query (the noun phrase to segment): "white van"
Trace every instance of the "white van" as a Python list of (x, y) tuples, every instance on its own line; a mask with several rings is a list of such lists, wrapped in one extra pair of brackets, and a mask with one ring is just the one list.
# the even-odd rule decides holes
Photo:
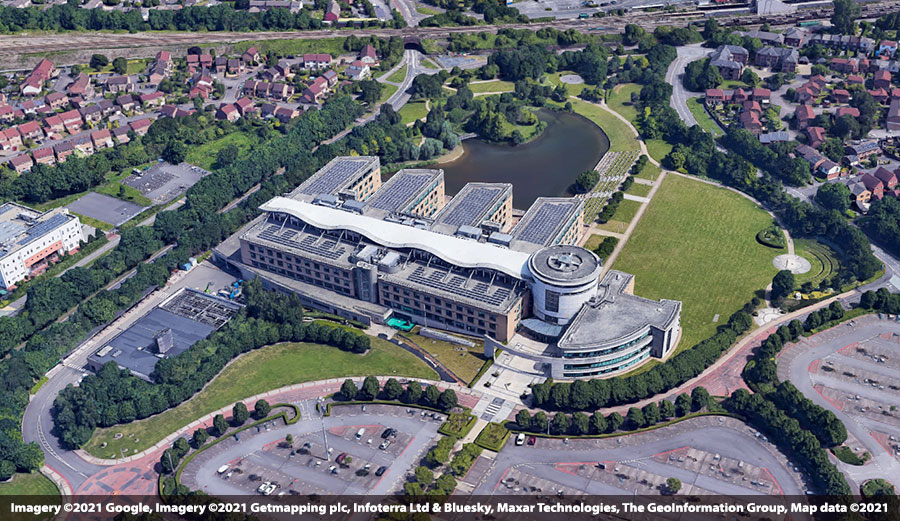
[(225, 464), (218, 468), (217, 473), (220, 475), (225, 473), (231, 467), (227, 464)]
[(519, 433), (517, 437), (516, 436), (515, 444), (516, 446), (520, 446), (524, 444), (526, 438), (524, 433)]
[(365, 434), (365, 430), (364, 428), (360, 428), (356, 433), (355, 437), (357, 440), (361, 439), (364, 434)]

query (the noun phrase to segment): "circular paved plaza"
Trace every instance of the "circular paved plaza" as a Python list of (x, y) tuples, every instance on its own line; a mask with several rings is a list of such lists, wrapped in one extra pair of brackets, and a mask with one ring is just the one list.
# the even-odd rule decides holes
[(802, 257), (797, 255), (784, 254), (774, 257), (773, 264), (778, 270), (789, 270), (796, 275), (806, 273), (810, 271), (811, 265), (809, 261)]

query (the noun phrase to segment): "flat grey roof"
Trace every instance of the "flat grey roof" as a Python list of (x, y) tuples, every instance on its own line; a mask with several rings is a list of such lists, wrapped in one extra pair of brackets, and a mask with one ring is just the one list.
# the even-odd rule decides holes
[(583, 306), (558, 343), (559, 349), (593, 349), (617, 346), (637, 338), (650, 326), (663, 330), (668, 329), (680, 311), (681, 301), (665, 300), (656, 301), (625, 293), (625, 288), (634, 276), (623, 272), (609, 270), (601, 281), (598, 302)]
[(582, 199), (541, 197), (537, 199), (510, 233), (515, 241), (521, 241), (544, 246), (551, 246), (557, 243), (560, 233), (577, 215), (584, 203)]
[[(488, 216), (490, 212), (494, 209), (507, 197), (512, 197), (512, 185), (508, 183), (467, 183), (435, 217), (435, 228), (444, 233), (454, 233), (457, 227), (466, 225), (478, 227)], [(448, 228), (445, 230), (437, 228)]]
[(394, 174), (381, 188), (366, 201), (366, 209), (372, 209), (389, 214), (394, 213), (406, 213), (417, 203), (417, 199), (429, 192), (436, 182), (443, 181), (444, 170), (434, 169), (403, 169)]
[(314, 196), (320, 194), (336, 195), (339, 191), (347, 187), (370, 170), (381, 166), (378, 156), (359, 156), (357, 157), (336, 157), (314, 174), (291, 193), (292, 197), (301, 195)]

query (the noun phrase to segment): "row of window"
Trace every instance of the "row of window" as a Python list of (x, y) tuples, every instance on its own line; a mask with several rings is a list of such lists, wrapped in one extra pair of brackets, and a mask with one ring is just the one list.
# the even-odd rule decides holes
[(616, 347), (587, 352), (567, 352), (563, 354), (563, 357), (568, 359), (579, 358), (589, 358), (611, 354), (634, 346), (642, 341), (650, 335), (649, 331), (638, 338), (634, 340)]
[(324, 281), (322, 276), (313, 276), (311, 271), (307, 269), (295, 271), (253, 260), (250, 264), (255, 267), (267, 270), (284, 276), (343, 294), (349, 296), (353, 296), (353, 292), (349, 282), (345, 280), (340, 280), (336, 277), (332, 281), (330, 276), (324, 276)]
[(636, 357), (640, 358), (641, 355), (648, 354), (653, 346), (649, 345), (644, 348), (634, 353), (630, 353), (613, 359), (587, 364), (565, 364), (562, 368), (572, 370), (597, 368), (616, 364), (621, 361)]
[(596, 371), (592, 371), (573, 373), (564, 373), (563, 377), (570, 378), (587, 377), (594, 376), (616, 372), (629, 368), (641, 362), (650, 356), (650, 351), (645, 352), (639, 357), (633, 360), (627, 362), (619, 366), (609, 368)]
[(488, 324), (481, 327), (471, 323), (464, 323), (449, 317), (445, 317), (427, 312), (423, 314), (417, 310), (402, 305), (396, 302), (384, 302), (383, 305), (414, 316), (424, 316), (426, 322), (436, 322), (446, 326), (466, 331), (480, 335), (485, 335), (487, 334), (494, 336), (497, 328), (495, 323)]

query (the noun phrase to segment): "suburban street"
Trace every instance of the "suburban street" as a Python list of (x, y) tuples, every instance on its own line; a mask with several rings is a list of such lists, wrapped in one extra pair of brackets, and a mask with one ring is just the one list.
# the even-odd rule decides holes
[(698, 44), (693, 45), (677, 47), (677, 57), (670, 65), (667, 71), (666, 80), (673, 87), (672, 98), (670, 103), (687, 126), (692, 126), (697, 124), (697, 122), (687, 105), (687, 100), (692, 97), (697, 97), (702, 94), (687, 91), (683, 85), (682, 78), (688, 63), (698, 60), (709, 54), (710, 50)]

